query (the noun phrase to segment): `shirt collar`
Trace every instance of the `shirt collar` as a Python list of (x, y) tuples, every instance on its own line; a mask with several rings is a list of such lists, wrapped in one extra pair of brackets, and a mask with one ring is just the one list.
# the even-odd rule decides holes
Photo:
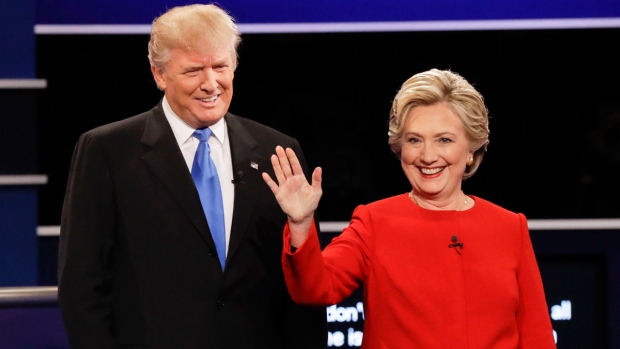
[(224, 143), (226, 132), (226, 124), (225, 119), (223, 116), (218, 122), (213, 125), (209, 127), (218, 141), (223, 145)]
[[(164, 113), (171, 127), (176, 140), (179, 146), (181, 146), (191, 138), (196, 129), (190, 126), (181, 119), (172, 109), (164, 95), (162, 105)], [(209, 127), (218, 141), (222, 144), (224, 143), (226, 132), (226, 125), (225, 118), (222, 117), (218, 122)]]

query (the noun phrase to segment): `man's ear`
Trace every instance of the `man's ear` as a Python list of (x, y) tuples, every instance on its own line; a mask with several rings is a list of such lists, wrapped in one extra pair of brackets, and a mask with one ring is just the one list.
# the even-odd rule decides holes
[(151, 70), (156, 83), (158, 88), (163, 91), (165, 91), (166, 87), (166, 83), (164, 78), (162, 70), (154, 66), (151, 66)]

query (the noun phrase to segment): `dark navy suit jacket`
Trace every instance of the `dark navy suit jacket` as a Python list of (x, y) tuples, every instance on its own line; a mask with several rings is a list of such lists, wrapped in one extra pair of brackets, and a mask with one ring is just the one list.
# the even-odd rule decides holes
[(59, 300), (71, 348), (165, 348), (169, 349), (218, 348), (324, 348), (326, 344), (325, 308), (300, 307), (292, 302), (285, 286), (280, 262), (283, 229), (286, 219), (260, 173), (267, 172), (274, 178), (270, 158), (278, 145), (295, 149), (307, 173), (304, 157), (296, 140), (256, 122), (230, 114), (226, 115), (234, 173), (238, 181), (235, 187), (234, 210), (226, 269), (222, 272), (196, 187), (160, 104), (148, 112), (86, 132), (79, 138), (73, 157), (62, 215), (59, 264)]

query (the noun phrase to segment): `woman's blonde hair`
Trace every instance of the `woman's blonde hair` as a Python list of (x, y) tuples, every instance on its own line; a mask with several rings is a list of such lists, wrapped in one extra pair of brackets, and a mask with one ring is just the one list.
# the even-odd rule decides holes
[(474, 150), (474, 158), (472, 163), (465, 168), (463, 179), (469, 178), (475, 173), (481, 162), (489, 141), (489, 123), (488, 112), (481, 94), (461, 76), (448, 70), (431, 69), (431, 70), (416, 74), (407, 80), (396, 95), (392, 105), (389, 122), (388, 142), (393, 152), (400, 158), (401, 154), (403, 131), (406, 119), (412, 109), (418, 106), (428, 106), (440, 103), (444, 103), (452, 108), (462, 121), (469, 143), (470, 149)]
[(194, 4), (185, 6), (174, 7), (153, 21), (148, 49), (148, 57), (151, 65), (161, 70), (165, 69), (166, 64), (170, 59), (169, 54), (172, 49), (182, 49), (188, 51), (210, 49), (223, 47), (230, 50), (234, 69), (237, 64), (237, 55), (236, 50), (241, 40), (239, 32), (234, 20), (226, 11), (215, 5)]

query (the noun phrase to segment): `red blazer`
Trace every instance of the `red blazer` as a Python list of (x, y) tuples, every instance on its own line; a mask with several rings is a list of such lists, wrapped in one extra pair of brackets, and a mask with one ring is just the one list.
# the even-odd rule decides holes
[[(283, 267), (288, 288), (294, 301), (305, 304), (330, 305), (339, 302), (362, 284), (364, 292), (365, 320), (363, 348), (425, 348), (474, 348), (478, 349), (555, 348), (551, 324), (541, 279), (529, 236), (526, 218), (476, 197), (474, 208), (464, 211), (436, 211), (419, 208), (404, 194), (356, 208), (349, 226), (321, 253), (314, 227), (307, 241), (293, 254), (289, 253), (289, 229), (285, 227)], [(462, 249), (450, 248), (453, 235), (464, 244)]]

